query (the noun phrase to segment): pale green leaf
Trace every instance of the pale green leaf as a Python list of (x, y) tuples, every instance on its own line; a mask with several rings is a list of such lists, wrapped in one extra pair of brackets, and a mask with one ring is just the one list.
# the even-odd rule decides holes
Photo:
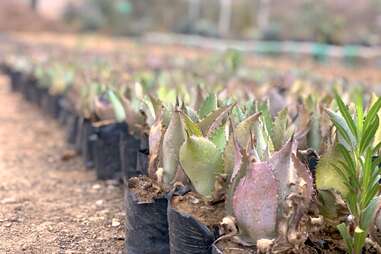
[(180, 149), (179, 157), (181, 165), (192, 184), (197, 192), (206, 197), (211, 197), (214, 189), (214, 185), (217, 175), (221, 173), (222, 165), (222, 161), (221, 154), (218, 148), (212, 142), (207, 139), (203, 137), (189, 136), (183, 144)]
[(319, 189), (326, 190), (333, 189), (341, 193), (341, 195), (345, 197), (348, 193), (348, 188), (345, 183), (345, 181), (341, 175), (337, 171), (333, 165), (337, 165), (338, 161), (342, 158), (341, 154), (336, 151), (331, 151), (321, 156), (316, 169), (316, 187)]
[(189, 135), (199, 136), (199, 137), (203, 136), (202, 132), (199, 126), (194, 122), (192, 120), (188, 115), (183, 112), (181, 112), (181, 116), (183, 121), (185, 130), (187, 131)]
[(201, 119), (205, 117), (209, 114), (217, 109), (217, 98), (216, 94), (210, 94), (203, 102), (200, 107), (198, 114)]
[[(234, 131), (235, 133), (236, 139), (239, 145), (242, 147), (246, 148), (247, 145), (250, 139), (250, 135), (253, 131), (254, 127), (254, 123), (259, 119), (260, 113), (255, 113), (250, 116), (240, 123), (237, 126)], [(234, 161), (235, 147), (233, 135), (230, 135), (229, 139), (224, 151), (224, 172), (230, 175), (234, 166)]]

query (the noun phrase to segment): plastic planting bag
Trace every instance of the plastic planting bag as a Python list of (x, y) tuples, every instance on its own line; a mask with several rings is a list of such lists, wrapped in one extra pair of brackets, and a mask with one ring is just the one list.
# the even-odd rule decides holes
[(127, 213), (126, 222), (126, 229), (127, 235), (125, 244), (126, 252), (129, 254), (166, 254), (170, 253), (169, 248), (168, 226), (167, 217), (167, 206), (168, 202), (165, 197), (157, 198), (150, 202), (142, 202), (136, 197), (135, 193), (129, 190), (127, 185), (125, 191), (126, 215)]
[(94, 127), (89, 119), (85, 119), (82, 126), (81, 131), (81, 151), (82, 157), (87, 168), (91, 168), (94, 167), (94, 156), (96, 143), (98, 128)]
[[(211, 231), (208, 227), (200, 222), (189, 214), (181, 212), (177, 210), (172, 206), (171, 202), (169, 202), (168, 209), (168, 222), (169, 228), (170, 250), (171, 254), (212, 254), (212, 245), (216, 238), (217, 232), (217, 228), (215, 232)], [(173, 195), (183, 195), (188, 191), (179, 189), (173, 194), (168, 194), (168, 199), (171, 200)]]
[(121, 163), (123, 175), (125, 181), (132, 177), (145, 174), (143, 173), (145, 172), (137, 171), (137, 159), (140, 148), (140, 139), (131, 135), (128, 133), (122, 133), (122, 137), (120, 141), (120, 149)]
[(80, 120), (80, 117), (74, 113), (73, 112), (69, 112), (68, 115), (66, 125), (66, 134), (67, 142), (72, 145), (74, 145), (75, 144), (78, 130), (78, 124)]
[(113, 123), (113, 124), (102, 126), (98, 128), (97, 135), (95, 154), (95, 166), (97, 178), (100, 180), (117, 179), (121, 178), (121, 159), (119, 146), (121, 134), (129, 131), (125, 123)]

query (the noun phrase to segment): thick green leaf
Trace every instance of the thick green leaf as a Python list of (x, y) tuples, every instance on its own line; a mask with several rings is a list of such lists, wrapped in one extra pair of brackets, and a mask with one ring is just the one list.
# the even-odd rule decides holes
[(203, 135), (201, 130), (199, 126), (194, 122), (192, 120), (188, 115), (183, 112), (181, 112), (181, 116), (183, 121), (185, 130), (187, 131), (189, 135), (193, 135), (195, 136), (202, 137)]
[(288, 112), (287, 108), (284, 108), (283, 110), (279, 112), (275, 118), (272, 130), (272, 136), (271, 136), (275, 151), (279, 150), (287, 140), (291, 137), (292, 133), (289, 130)]
[(179, 157), (181, 165), (189, 178), (196, 191), (209, 199), (211, 197), (214, 189), (214, 184), (217, 176), (221, 171), (223, 164), (220, 151), (212, 142), (207, 139), (203, 137), (189, 136), (183, 144), (180, 149)]
[[(237, 142), (241, 147), (246, 148), (251, 136), (250, 135), (252, 132), (254, 127), (254, 123), (259, 119), (260, 113), (255, 113), (247, 118), (243, 121), (237, 125), (238, 126), (234, 129), (234, 133)], [(233, 169), (234, 165), (234, 160), (235, 148), (234, 139), (233, 135), (230, 135), (228, 142), (225, 148), (224, 155), (224, 172), (229, 175), (230, 175)]]
[(340, 195), (346, 196), (348, 193), (348, 188), (345, 183), (345, 181), (341, 175), (337, 171), (333, 165), (338, 165), (337, 162), (343, 157), (336, 151), (331, 151), (321, 156), (316, 169), (316, 186), (318, 189), (327, 190), (332, 189), (336, 190), (342, 194)]
[(201, 120), (198, 124), (204, 136), (210, 137), (211, 133), (213, 133), (221, 124), (228, 114), (232, 109), (235, 105), (236, 104), (230, 104), (232, 105), (223, 106), (208, 114), (208, 116)]
[(227, 121), (225, 124), (223, 124), (213, 132), (210, 138), (210, 139), (217, 147), (221, 152), (221, 153), (223, 152), (229, 137), (229, 131), (227, 127), (228, 127)]
[[(273, 122), (271, 114), (269, 108), (269, 101), (264, 101), (266, 102), (259, 103), (257, 107), (258, 109), (257, 111), (262, 113), (262, 118), (268, 133), (271, 136), (273, 136)], [(280, 112), (279, 112), (278, 115), (282, 113)]]
[(202, 119), (212, 112), (216, 110), (217, 108), (217, 98), (216, 94), (209, 94), (208, 98), (207, 96), (206, 98), (201, 105), (199, 110), (198, 113), (199, 117)]
[(258, 154), (259, 159), (262, 161), (269, 159), (270, 155), (270, 149), (271, 141), (267, 134), (265, 127), (262, 121), (260, 120), (254, 123), (254, 130), (256, 141), (255, 147)]

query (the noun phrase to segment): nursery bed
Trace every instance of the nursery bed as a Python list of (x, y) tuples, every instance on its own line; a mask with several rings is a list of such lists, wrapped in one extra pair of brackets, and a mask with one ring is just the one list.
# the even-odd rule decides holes
[(124, 213), (122, 207), (123, 193), (122, 189), (111, 182), (96, 181), (94, 172), (86, 170), (80, 157), (75, 155), (65, 143), (64, 132), (57, 123), (21, 98), (21, 94), (11, 93), (4, 77), (0, 75), (0, 100), (2, 104), (0, 111), (0, 209), (0, 253), (122, 253), (124, 237)]

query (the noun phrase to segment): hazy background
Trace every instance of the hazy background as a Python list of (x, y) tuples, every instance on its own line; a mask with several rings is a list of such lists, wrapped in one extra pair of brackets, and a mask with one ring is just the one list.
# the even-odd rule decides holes
[(0, 0), (0, 30), (21, 30), (38, 31), (45, 30), (91, 32), (95, 31), (115, 35), (140, 35), (147, 32), (171, 32), (193, 34), (214, 37), (244, 39), (313, 41), (339, 45), (344, 44), (381, 45), (381, 0), (231, 0)]

